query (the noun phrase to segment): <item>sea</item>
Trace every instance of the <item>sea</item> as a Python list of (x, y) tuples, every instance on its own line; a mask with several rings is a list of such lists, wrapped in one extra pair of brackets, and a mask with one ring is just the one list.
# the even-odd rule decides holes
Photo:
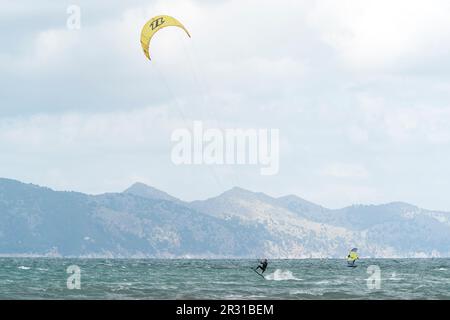
[(254, 260), (135, 259), (76, 259), (54, 258), (0, 258), (0, 299), (169, 299), (316, 299), (354, 299), (358, 300), (379, 299), (450, 299), (450, 259), (363, 259), (358, 261), (356, 269), (348, 267), (345, 260), (331, 259), (269, 260), (269, 266), (262, 277), (251, 269), (257, 266), (258, 261)]

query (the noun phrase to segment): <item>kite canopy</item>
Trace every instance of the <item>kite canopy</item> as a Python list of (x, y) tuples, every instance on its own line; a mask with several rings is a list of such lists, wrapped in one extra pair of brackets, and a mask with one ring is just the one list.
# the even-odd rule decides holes
[(154, 17), (147, 22), (143, 27), (141, 33), (141, 43), (144, 53), (149, 60), (151, 60), (149, 50), (151, 40), (155, 33), (159, 31), (160, 29), (171, 26), (175, 26), (180, 28), (184, 30), (189, 37), (191, 37), (187, 29), (176, 19), (170, 16), (166, 15), (161, 15)]

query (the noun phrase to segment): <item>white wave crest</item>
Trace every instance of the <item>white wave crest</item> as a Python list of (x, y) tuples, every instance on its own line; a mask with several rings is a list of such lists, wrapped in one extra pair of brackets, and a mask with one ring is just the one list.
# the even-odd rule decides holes
[(273, 273), (265, 276), (266, 279), (269, 280), (281, 281), (286, 280), (294, 280), (298, 281), (303, 280), (294, 276), (292, 272), (288, 270), (276, 269)]
[(20, 266), (17, 268), (23, 270), (27, 270), (32, 269), (30, 267)]

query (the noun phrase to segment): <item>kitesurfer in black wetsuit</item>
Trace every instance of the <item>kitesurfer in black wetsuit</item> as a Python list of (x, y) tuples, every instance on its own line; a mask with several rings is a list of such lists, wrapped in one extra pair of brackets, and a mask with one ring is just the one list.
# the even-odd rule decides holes
[(257, 271), (259, 269), (261, 269), (261, 273), (264, 273), (267, 267), (268, 263), (267, 259), (262, 260), (260, 261), (260, 265), (258, 265), (258, 267), (254, 270)]

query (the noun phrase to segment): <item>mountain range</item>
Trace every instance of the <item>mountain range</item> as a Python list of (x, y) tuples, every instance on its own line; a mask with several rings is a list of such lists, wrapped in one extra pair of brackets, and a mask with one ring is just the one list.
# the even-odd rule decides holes
[(339, 209), (328, 209), (293, 195), (274, 197), (236, 187), (210, 199), (186, 202), (157, 189), (141, 183), (136, 183), (123, 192), (92, 195), (77, 192), (55, 191), (51, 189), (8, 179), (0, 179), (0, 256), (21, 256), (139, 258), (338, 258), (345, 257), (350, 248), (357, 246), (362, 257), (450, 257), (450, 213), (422, 209), (410, 204), (399, 202), (377, 205), (355, 205)]

